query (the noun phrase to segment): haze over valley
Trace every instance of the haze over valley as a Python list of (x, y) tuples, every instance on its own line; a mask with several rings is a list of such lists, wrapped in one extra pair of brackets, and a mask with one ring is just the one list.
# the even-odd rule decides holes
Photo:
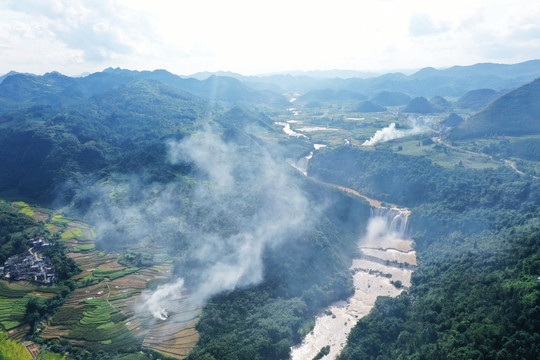
[(450, 6), (421, 1), (378, 0), (369, 5), (340, 1), (327, 6), (308, 2), (264, 4), (204, 1), (193, 5), (115, 1), (57, 1), (49, 2), (8, 1), (0, 6), (4, 22), (0, 39), (0, 305), (0, 359), (126, 360), (185, 359), (191, 360), (540, 359), (540, 56), (537, 36), (540, 7), (527, 3), (456, 2)]

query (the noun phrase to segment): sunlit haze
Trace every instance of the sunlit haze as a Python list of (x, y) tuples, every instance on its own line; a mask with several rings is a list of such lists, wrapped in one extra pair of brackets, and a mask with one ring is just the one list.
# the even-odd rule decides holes
[(324, 1), (254, 1), (240, 0), (222, 1), (210, 0), (188, 1), (92, 0), (7, 0), (0, 3), (0, 73), (11, 71), (42, 73), (55, 70), (70, 75), (98, 71), (110, 66), (142, 70), (163, 68), (177, 74), (189, 74), (200, 71), (231, 71), (246, 74), (272, 73), (293, 70), (318, 70), (341, 69), (384, 71), (400, 69), (418, 69), (426, 66), (443, 67), (484, 62), (514, 63), (540, 57), (540, 3), (523, 0), (434, 1), (376, 0), (365, 2), (346, 0)]

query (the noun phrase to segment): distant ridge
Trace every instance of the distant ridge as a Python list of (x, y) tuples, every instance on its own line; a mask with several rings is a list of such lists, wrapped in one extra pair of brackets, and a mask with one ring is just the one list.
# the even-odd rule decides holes
[(386, 111), (386, 108), (376, 103), (369, 101), (364, 101), (359, 105), (352, 111), (359, 112), (382, 112)]
[(388, 91), (382, 91), (375, 96), (371, 101), (378, 104), (382, 106), (396, 106), (405, 105), (409, 103), (412, 97), (404, 93)]
[(341, 101), (362, 100), (367, 99), (366, 95), (357, 92), (346, 90), (341, 90), (323, 89), (321, 90), (312, 90), (297, 98), (297, 101), (301, 102), (320, 101), (322, 102), (327, 101)]
[(451, 138), (467, 138), (482, 137), (496, 135), (517, 135), (540, 134), (540, 78), (539, 78), (508, 93), (502, 96), (493, 102), (480, 112), (471, 117), (450, 133)]
[(424, 114), (440, 112), (440, 109), (438, 109), (425, 98), (423, 97), (417, 97), (412, 99), (409, 103), (402, 111), (406, 113), (413, 113)]
[(500, 95), (498, 91), (491, 89), (478, 89), (476, 90), (472, 90), (463, 95), (456, 103), (457, 107), (465, 109), (480, 110), (483, 108)]
[(165, 84), (215, 102), (223, 102), (235, 105), (262, 102), (278, 106), (288, 106), (288, 101), (283, 95), (269, 90), (257, 90), (239, 80), (229, 77), (221, 77), (213, 75), (205, 80), (189, 79), (182, 78), (165, 70), (143, 71), (135, 71), (117, 68), (108, 68), (101, 72), (97, 72), (83, 77), (69, 77), (56, 72), (47, 73), (41, 76), (15, 73), (8, 73), (0, 84), (0, 112), (12, 111), (34, 105), (67, 106), (72, 106), (95, 95), (114, 88), (142, 80), (149, 80), (158, 81)]

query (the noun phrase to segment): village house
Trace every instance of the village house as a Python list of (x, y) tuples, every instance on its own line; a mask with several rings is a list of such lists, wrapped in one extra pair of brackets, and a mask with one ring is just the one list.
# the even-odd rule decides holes
[(50, 244), (44, 241), (41, 237), (36, 240), (32, 239), (33, 246), (27, 250), (24, 254), (11, 256), (5, 262), (3, 267), (0, 267), (0, 277), (4, 277), (13, 280), (23, 280), (32, 281), (49, 284), (54, 280), (55, 274), (54, 268), (48, 256), (41, 256), (41, 253), (45, 250), (50, 247)]

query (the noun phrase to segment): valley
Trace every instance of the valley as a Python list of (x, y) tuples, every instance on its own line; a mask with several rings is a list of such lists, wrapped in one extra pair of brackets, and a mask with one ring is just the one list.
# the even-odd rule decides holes
[(321, 359), (336, 359), (345, 346), (349, 332), (355, 325), (359, 319), (367, 315), (375, 304), (377, 297), (382, 296), (394, 297), (411, 286), (411, 274), (416, 265), (416, 256), (412, 246), (413, 242), (407, 238), (407, 219), (409, 215), (408, 210), (401, 209), (376, 207), (372, 209), (372, 213), (367, 226), (367, 233), (358, 243), (358, 252), (353, 258), (350, 270), (352, 274), (355, 291), (351, 298), (338, 302), (323, 310), (317, 315), (313, 330), (303, 339), (302, 343), (291, 348), (291, 359), (311, 359), (318, 355), (326, 347), (330, 348)]
[[(407, 359), (535, 359), (539, 353), (540, 270), (540, 135), (536, 107), (540, 86), (532, 77), (531, 64), (512, 65), (522, 82), (511, 89), (502, 87), (514, 83), (493, 66), (481, 80), (469, 81), (469, 67), (361, 79), (306, 79), (302, 77), (213, 77), (191, 80), (165, 71), (136, 71), (114, 68), (76, 79), (57, 73), (39, 75), (12, 74), (0, 80), (0, 198), (0, 261), (9, 265), (41, 239), (55, 272), (50, 284), (0, 279), (0, 350), (36, 359), (96, 360), (158, 359), (218, 360)], [(452, 88), (440, 84), (443, 73)]]

